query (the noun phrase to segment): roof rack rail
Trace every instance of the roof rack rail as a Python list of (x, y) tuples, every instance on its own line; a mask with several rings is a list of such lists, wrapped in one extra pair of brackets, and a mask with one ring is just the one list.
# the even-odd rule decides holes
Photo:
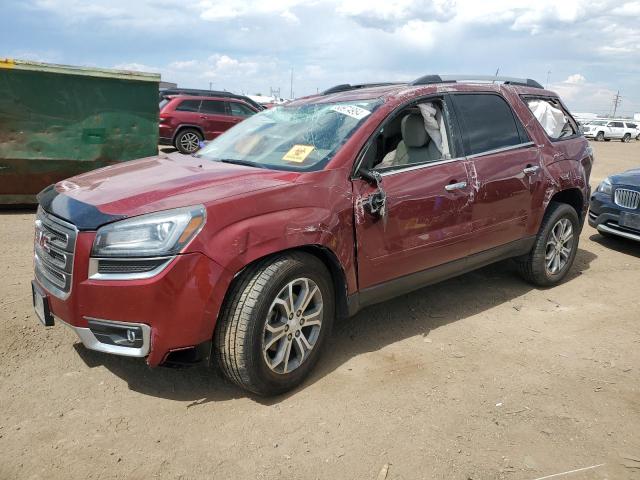
[(405, 82), (379, 82), (377, 83), (369, 83), (350, 85), (352, 84), (340, 84), (332, 87), (322, 92), (322, 95), (326, 95), (340, 92), (372, 87), (387, 86), (401, 84)]
[(201, 96), (206, 96), (241, 99), (259, 109), (260, 110), (265, 108), (246, 96), (235, 94), (231, 92), (214, 90), (197, 89), (173, 87), (171, 88), (160, 89), (159, 94), (160, 100), (169, 96), (176, 95)]
[(411, 82), (411, 85), (424, 85), (446, 83), (452, 83), (464, 81), (498, 82), (511, 85), (516, 85), (542, 89), (544, 87), (538, 82), (529, 78), (524, 78), (484, 75), (425, 75)]

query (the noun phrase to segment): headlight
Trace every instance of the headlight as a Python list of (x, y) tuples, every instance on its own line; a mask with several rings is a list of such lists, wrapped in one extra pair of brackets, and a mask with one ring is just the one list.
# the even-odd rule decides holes
[(179, 253), (201, 229), (205, 222), (206, 212), (202, 205), (197, 206), (168, 210), (136, 217), (112, 223), (100, 228), (97, 232), (92, 251), (92, 257), (149, 257), (173, 255)]
[(597, 191), (609, 195), (611, 195), (612, 191), (612, 184), (609, 176), (602, 181), (598, 187)]

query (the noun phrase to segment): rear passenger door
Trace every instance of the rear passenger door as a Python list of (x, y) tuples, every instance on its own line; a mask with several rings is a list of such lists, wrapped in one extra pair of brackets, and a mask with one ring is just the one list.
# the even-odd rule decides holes
[(505, 99), (497, 93), (451, 93), (466, 156), (472, 162), (474, 178), (470, 181), (470, 193), (472, 197), (471, 227), (472, 231), (471, 254), (517, 241), (525, 237), (534, 193), (541, 183), (540, 151), (529, 138), (525, 130)]
[(225, 101), (221, 100), (203, 100), (200, 109), (200, 115), (205, 133), (205, 139), (210, 140), (215, 138), (230, 128), (236, 123), (233, 118), (229, 115)]
[(197, 99), (184, 99), (174, 108), (173, 116), (177, 119), (177, 123), (181, 125), (194, 125), (196, 126), (201, 124), (199, 111), (201, 100)]
[(619, 139), (623, 137), (624, 133), (624, 126), (622, 122), (611, 122), (607, 125), (610, 127), (610, 131), (609, 138)]

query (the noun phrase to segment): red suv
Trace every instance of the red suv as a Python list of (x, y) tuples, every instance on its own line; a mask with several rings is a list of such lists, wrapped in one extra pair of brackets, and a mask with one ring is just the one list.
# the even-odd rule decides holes
[(199, 150), (202, 140), (211, 140), (258, 111), (254, 106), (237, 96), (223, 97), (213, 96), (209, 97), (180, 95), (165, 97), (160, 103), (159, 130), (160, 144), (167, 145), (172, 145), (183, 154), (191, 154)]
[(145, 358), (149, 366), (215, 359), (230, 381), (259, 394), (270, 395), (289, 390), (304, 380), (328, 342), (334, 319), (344, 318), (367, 306), (503, 259), (514, 258), (525, 280), (544, 288), (562, 281), (574, 261), (590, 195), (589, 177), (593, 160), (592, 151), (559, 97), (531, 80), (492, 77), (475, 81), (430, 75), (406, 84), (345, 85), (259, 113), (213, 141), (192, 157), (157, 156), (109, 167), (65, 180), (40, 192), (36, 223), (34, 305), (44, 325), (53, 325), (55, 319), (72, 327), (87, 348), (113, 354)]

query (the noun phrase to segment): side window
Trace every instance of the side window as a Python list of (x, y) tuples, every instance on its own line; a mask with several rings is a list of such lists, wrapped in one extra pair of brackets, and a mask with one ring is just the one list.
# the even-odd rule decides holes
[(548, 98), (529, 98), (526, 102), (529, 108), (545, 131), (552, 140), (557, 140), (575, 135), (578, 131), (578, 127), (571, 118), (565, 111), (559, 101)]
[(612, 125), (610, 126), (617, 128), (623, 128), (623, 126), (622, 122), (612, 122)]
[(227, 114), (224, 101), (208, 100), (203, 100), (200, 111), (203, 113), (214, 114), (225, 115)]
[(627, 128), (634, 129), (638, 128), (637, 127), (637, 124), (633, 123), (627, 123)]
[(520, 144), (522, 142), (516, 120), (509, 106), (503, 98), (494, 94), (454, 94), (452, 96), (456, 110), (460, 119), (463, 137), (465, 139), (467, 154), (471, 155)]
[(446, 112), (442, 100), (438, 98), (433, 98), (403, 109), (392, 116), (374, 138), (365, 155), (364, 161), (369, 167), (384, 171), (394, 169), (409, 167), (413, 165), (425, 164), (451, 158), (447, 127), (445, 117)]
[(255, 112), (248, 107), (241, 103), (237, 102), (229, 102), (230, 109), (231, 115), (235, 116), (246, 117), (253, 115)]
[(183, 100), (176, 108), (175, 110), (177, 111), (194, 112), (199, 112), (200, 100)]

